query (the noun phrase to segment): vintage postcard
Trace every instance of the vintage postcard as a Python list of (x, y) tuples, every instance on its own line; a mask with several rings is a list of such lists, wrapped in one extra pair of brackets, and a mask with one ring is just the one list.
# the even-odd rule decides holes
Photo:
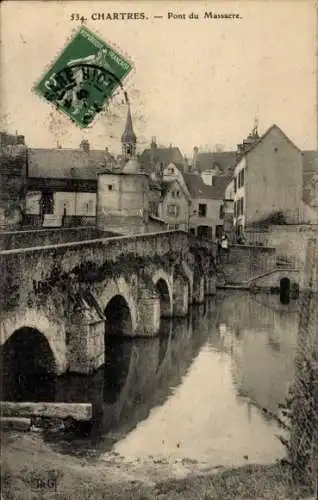
[(171, 0), (66, 1), (6, 0), (1, 2), (0, 89), (0, 224), (1, 500), (56, 499), (287, 499), (316, 499), (318, 494), (318, 68), (318, 9), (315, 0)]

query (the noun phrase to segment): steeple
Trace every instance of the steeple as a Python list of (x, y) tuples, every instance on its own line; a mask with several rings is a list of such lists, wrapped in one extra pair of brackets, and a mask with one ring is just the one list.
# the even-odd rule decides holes
[(127, 159), (135, 155), (136, 149), (137, 138), (134, 132), (133, 127), (131, 113), (130, 109), (130, 105), (128, 103), (128, 110), (125, 129), (123, 133), (121, 138), (123, 155)]

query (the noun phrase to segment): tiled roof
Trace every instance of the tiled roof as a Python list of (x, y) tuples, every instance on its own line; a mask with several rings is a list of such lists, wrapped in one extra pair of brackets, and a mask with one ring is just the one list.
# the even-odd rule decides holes
[(230, 168), (234, 166), (236, 162), (236, 151), (225, 151), (223, 152), (204, 152), (198, 153), (196, 163), (195, 169), (200, 172), (211, 169), (216, 166), (218, 166), (223, 174), (225, 172)]
[(214, 176), (214, 185), (212, 186), (206, 185), (199, 174), (184, 174), (184, 179), (190, 193), (191, 197), (196, 199), (200, 198), (220, 200), (224, 198), (225, 189), (230, 181), (229, 177), (218, 176)]
[(141, 155), (140, 158), (141, 163), (145, 171), (151, 173), (155, 164), (162, 163), (164, 168), (171, 163), (173, 163), (179, 168), (183, 170), (184, 166), (184, 159), (178, 147), (174, 147), (164, 148), (159, 147), (152, 149), (145, 149)]
[(107, 153), (103, 150), (91, 150), (87, 152), (81, 150), (71, 149), (38, 149), (30, 148), (28, 151), (28, 178), (44, 178), (67, 179), (79, 179), (92, 180), (97, 178), (97, 172), (105, 162), (107, 158)]

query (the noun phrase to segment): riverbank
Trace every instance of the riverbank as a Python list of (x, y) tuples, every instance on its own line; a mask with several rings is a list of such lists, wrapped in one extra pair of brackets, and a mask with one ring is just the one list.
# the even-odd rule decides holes
[(41, 435), (7, 432), (2, 437), (2, 495), (5, 500), (31, 500), (40, 498), (64, 500), (108, 499), (113, 500), (146, 499), (216, 499), (220, 500), (248, 498), (253, 499), (265, 498), (274, 499), (308, 498), (311, 492), (304, 488), (297, 488), (291, 484), (288, 466), (278, 463), (271, 465), (247, 465), (233, 469), (218, 467), (212, 469), (189, 459), (170, 460), (166, 457), (128, 460), (112, 452), (106, 454), (97, 461), (70, 456), (55, 451), (42, 439)]

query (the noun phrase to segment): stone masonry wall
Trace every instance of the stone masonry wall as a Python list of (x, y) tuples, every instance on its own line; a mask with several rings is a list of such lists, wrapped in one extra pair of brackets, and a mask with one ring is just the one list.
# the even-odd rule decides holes
[(46, 246), (4, 251), (0, 251), (0, 264), (1, 286), (0, 301), (2, 310), (6, 311), (6, 304), (8, 300), (16, 302), (16, 306), (20, 307), (27, 302), (35, 284), (46, 280), (55, 266), (59, 267), (62, 272), (68, 273), (76, 267), (89, 261), (99, 266), (108, 261), (114, 261), (122, 254), (133, 254), (137, 257), (150, 257), (154, 255), (164, 255), (171, 251), (186, 255), (189, 250), (187, 234), (181, 231), (170, 231), (158, 233), (150, 233), (143, 235), (136, 235), (128, 237), (123, 236)]
[(258, 246), (238, 245), (231, 245), (230, 248), (229, 253), (226, 255), (222, 253), (218, 262), (219, 269), (221, 269), (224, 276), (225, 282), (233, 284), (241, 284), (274, 268), (275, 264), (275, 257), (276, 253), (274, 248), (270, 248)]
[(318, 271), (318, 245), (317, 240), (311, 240), (308, 245), (306, 260), (305, 277), (306, 290), (302, 294), (301, 307), (299, 325), (297, 353), (295, 363), (295, 381), (293, 389), (293, 398), (291, 418), (292, 424), (290, 448), (291, 459), (294, 469), (294, 476), (296, 480), (308, 480), (308, 476), (316, 481), (318, 453)]
[(29, 230), (0, 232), (0, 249), (7, 250), (22, 248), (26, 248), (38, 246), (52, 245), (71, 242), (74, 241), (80, 241), (99, 238), (103, 238), (112, 236), (116, 236), (115, 232), (98, 230), (96, 227), (79, 227), (77, 228), (69, 228)]

